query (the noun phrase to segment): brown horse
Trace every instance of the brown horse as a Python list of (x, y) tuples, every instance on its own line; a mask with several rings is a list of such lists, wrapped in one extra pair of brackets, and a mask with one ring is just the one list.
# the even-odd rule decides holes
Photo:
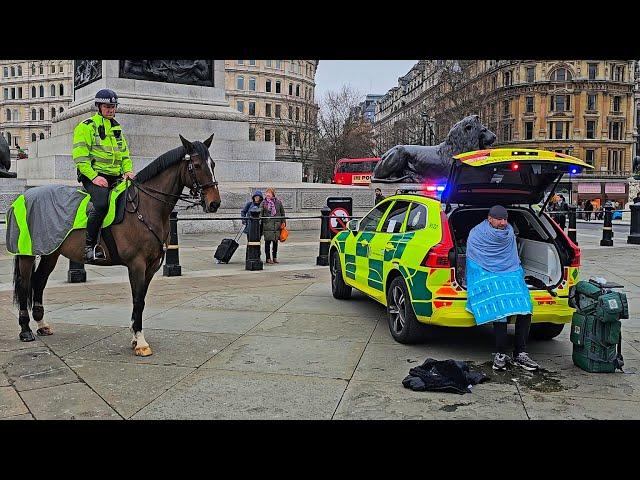
[[(216, 212), (221, 203), (218, 185), (214, 173), (215, 164), (208, 153), (214, 135), (203, 142), (190, 142), (179, 135), (183, 145), (160, 156), (136, 175), (134, 187), (127, 190), (125, 220), (111, 228), (120, 261), (114, 263), (103, 239), (101, 243), (107, 257), (100, 265), (127, 265), (133, 300), (133, 308), (131, 320), (132, 346), (137, 356), (147, 356), (153, 353), (144, 338), (142, 328), (142, 315), (145, 304), (145, 298), (151, 279), (162, 263), (170, 230), (170, 214), (179, 199), (187, 199), (188, 195), (182, 195), (183, 187), (189, 187), (192, 196), (198, 200), (194, 204), (201, 204), (205, 212)], [(60, 254), (78, 263), (84, 262), (85, 229), (78, 229), (71, 232), (60, 246), (51, 254), (43, 256), (35, 269), (35, 256), (16, 255), (14, 267), (14, 303), (19, 304), (20, 341), (34, 341), (35, 337), (29, 326), (30, 319), (28, 309), (31, 308), (39, 335), (50, 335), (54, 332), (44, 319), (43, 292), (49, 276), (54, 269)]]

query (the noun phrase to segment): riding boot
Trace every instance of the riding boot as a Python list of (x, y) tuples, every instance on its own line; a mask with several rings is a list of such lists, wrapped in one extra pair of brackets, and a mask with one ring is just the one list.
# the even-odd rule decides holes
[(104, 252), (100, 249), (96, 249), (97, 239), (101, 220), (93, 215), (89, 215), (88, 218), (86, 232), (85, 259), (85, 263), (92, 264), (99, 260), (105, 260)]

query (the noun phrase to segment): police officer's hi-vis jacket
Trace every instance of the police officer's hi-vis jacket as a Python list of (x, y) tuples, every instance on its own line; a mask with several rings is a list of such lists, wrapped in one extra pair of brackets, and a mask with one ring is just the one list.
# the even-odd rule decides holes
[(121, 126), (114, 119), (108, 120), (98, 113), (80, 123), (75, 127), (74, 132), (72, 156), (78, 170), (83, 175), (92, 180), (97, 176), (101, 174), (118, 176), (122, 174), (133, 170), (133, 165), (129, 153), (128, 146), (123, 134)]

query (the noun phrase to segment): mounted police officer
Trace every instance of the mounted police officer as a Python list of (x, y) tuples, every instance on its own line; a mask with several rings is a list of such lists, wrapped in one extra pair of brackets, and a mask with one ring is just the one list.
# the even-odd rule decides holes
[(105, 258), (103, 249), (96, 249), (98, 233), (108, 210), (110, 190), (122, 179), (134, 179), (135, 175), (127, 144), (120, 125), (114, 118), (118, 101), (117, 93), (109, 89), (102, 89), (95, 95), (95, 104), (99, 112), (78, 124), (74, 130), (73, 148), (72, 155), (78, 171), (78, 179), (90, 195), (93, 206), (89, 211), (86, 233), (85, 262), (92, 263)]

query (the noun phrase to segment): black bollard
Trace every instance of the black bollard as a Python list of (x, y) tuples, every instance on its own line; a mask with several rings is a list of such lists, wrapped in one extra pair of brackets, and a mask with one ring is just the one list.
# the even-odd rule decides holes
[(574, 205), (568, 205), (569, 212), (568, 213), (569, 222), (568, 231), (568, 236), (574, 244), (578, 245), (577, 239), (576, 220), (576, 213), (577, 207)]
[(177, 218), (177, 211), (173, 210), (170, 214), (170, 239), (169, 244), (167, 247), (165, 262), (163, 269), (163, 276), (171, 277), (174, 276), (181, 276), (181, 266), (179, 263), (179, 250), (177, 226), (178, 219)]
[(630, 244), (640, 244), (640, 203), (639, 203), (629, 205), (631, 212), (631, 218), (630, 235), (628, 236), (627, 243)]
[(245, 269), (250, 271), (263, 270), (263, 262), (261, 261), (260, 222), (260, 209), (254, 205), (249, 209), (248, 228), (248, 237), (246, 253), (246, 262)]
[(329, 260), (328, 256), (331, 239), (330, 228), (330, 220), (329, 216), (331, 211), (329, 207), (326, 206), (321, 209), (321, 228), (320, 235), (319, 254), (315, 263), (320, 266), (329, 266)]
[(82, 283), (86, 282), (86, 271), (83, 263), (73, 262), (75, 261), (69, 260), (68, 278), (68, 283)]
[(600, 246), (613, 246), (612, 233), (613, 233), (612, 228), (612, 213), (613, 207), (607, 206), (603, 208), (605, 212), (604, 215), (604, 219), (603, 234), (602, 238), (600, 242)]

